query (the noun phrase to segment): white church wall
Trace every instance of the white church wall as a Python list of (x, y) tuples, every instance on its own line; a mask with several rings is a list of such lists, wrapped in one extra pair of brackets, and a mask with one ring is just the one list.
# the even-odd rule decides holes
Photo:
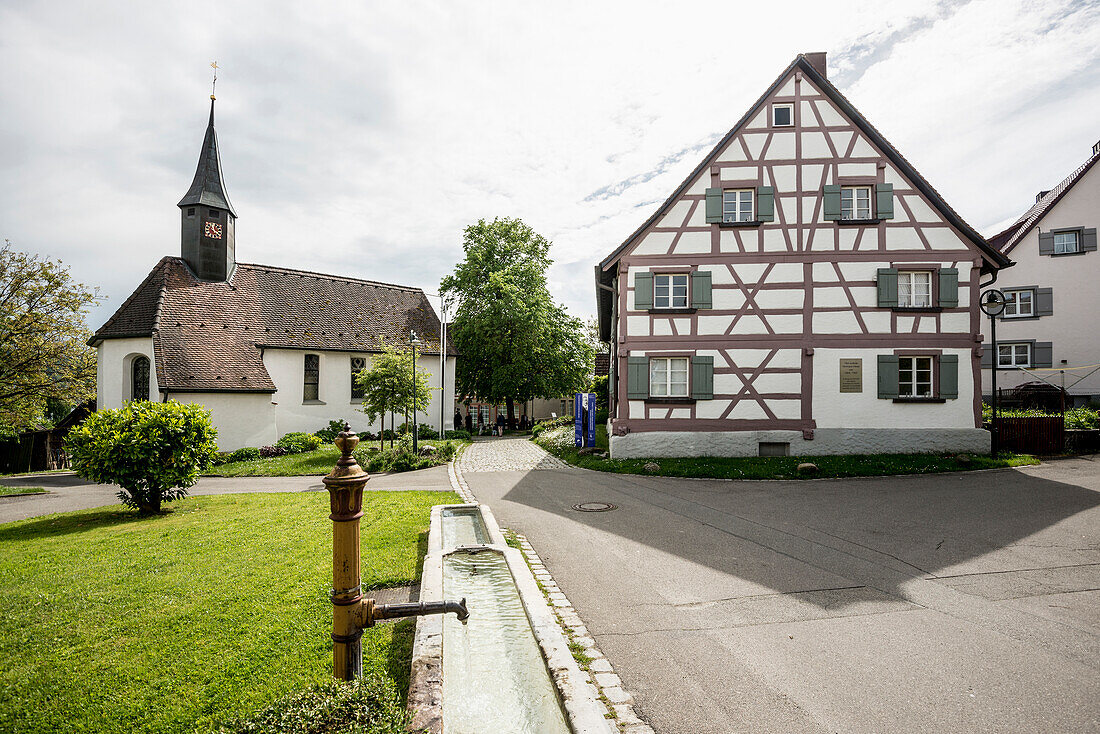
[(256, 447), (274, 444), (278, 437), (276, 430), (275, 407), (270, 393), (170, 393), (169, 398), (179, 402), (199, 404), (211, 411), (213, 424), (218, 431), (217, 443), (219, 451), (231, 451), (243, 447)]
[[(351, 358), (365, 357), (368, 369), (371, 363), (372, 355), (343, 352), (267, 349), (264, 353), (264, 364), (278, 390), (272, 398), (275, 405), (275, 419), (279, 436), (295, 431), (313, 432), (326, 426), (330, 420), (343, 419), (357, 432), (367, 431), (376, 432), (381, 429), (380, 420), (370, 422), (360, 410), (361, 404), (351, 398)], [(432, 398), (429, 404), (418, 409), (418, 422), (438, 428), (439, 420), (440, 369), (438, 355), (418, 355), (417, 366), (430, 374), (429, 383), (432, 389)], [(315, 354), (319, 356), (318, 401), (304, 401), (304, 354)], [(444, 400), (444, 415), (445, 427), (450, 427), (454, 413), (455, 357), (446, 359), (446, 374), (443, 395), (452, 397)], [(398, 416), (397, 424), (404, 421)], [(389, 426), (388, 415), (385, 426)]]
[(124, 402), (131, 399), (131, 367), (134, 357), (144, 356), (150, 360), (150, 399), (159, 400), (159, 392), (156, 375), (156, 367), (151, 337), (107, 339), (100, 342), (97, 352), (97, 408), (102, 409), (120, 408)]

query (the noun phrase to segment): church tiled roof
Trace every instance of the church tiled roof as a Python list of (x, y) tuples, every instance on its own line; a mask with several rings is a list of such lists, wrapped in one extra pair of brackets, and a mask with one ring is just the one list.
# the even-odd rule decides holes
[[(169, 392), (274, 392), (276, 388), (262, 361), (263, 348), (330, 350), (366, 353), (377, 352), (382, 344), (405, 344), (412, 329), (422, 341), (425, 354), (439, 354), (439, 320), (421, 289), (270, 266), (238, 263), (230, 282), (199, 281), (181, 258), (164, 257), (133, 294), (90, 340), (93, 345), (104, 339), (141, 336), (152, 336), (158, 385)], [(453, 345), (448, 341), (447, 354), (455, 355)]]

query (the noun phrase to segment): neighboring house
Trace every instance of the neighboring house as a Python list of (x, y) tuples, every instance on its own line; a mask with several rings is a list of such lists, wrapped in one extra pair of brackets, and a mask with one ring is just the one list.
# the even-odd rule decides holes
[(989, 434), (980, 427), (980, 323), (976, 297), (980, 278), (1012, 264), (968, 225), (826, 78), (825, 54), (799, 55), (661, 207), (596, 268), (600, 338), (611, 342), (611, 453), (618, 457), (697, 455), (816, 454), (934, 451), (989, 451)]
[[(88, 343), (98, 348), (98, 407), (115, 408), (130, 400), (174, 400), (200, 404), (211, 410), (221, 450), (273, 444), (281, 435), (293, 431), (316, 431), (334, 419), (346, 419), (355, 431), (380, 430), (380, 420), (371, 424), (359, 410), (361, 401), (353, 376), (368, 366), (382, 344), (407, 345), (412, 331), (419, 336), (418, 366), (433, 374), (433, 397), (420, 422), (434, 423), (438, 421), (440, 395), (454, 395), (455, 352), (448, 342), (445, 385), (439, 386), (440, 323), (422, 289), (236, 261), (235, 212), (225, 193), (215, 132), (212, 101), (209, 122), (193, 184), (179, 204), (182, 218), (182, 257), (165, 257)], [(454, 404), (447, 402), (448, 417)]]
[[(1094, 168), (1100, 157), (1100, 143), (1095, 144), (1090, 157), (1052, 190), (1038, 192), (1035, 204), (1012, 225), (989, 241), (1020, 266), (1005, 272), (994, 285), (1007, 295), (1006, 310), (997, 325), (998, 388), (1009, 389), (1041, 377), (1056, 385), (1062, 384), (1063, 374), (1069, 398), (1077, 405), (1100, 399), (1100, 371), (1093, 371), (1100, 363), (1100, 340), (1096, 324), (1100, 316), (1100, 255), (1097, 251), (1097, 226), (1100, 222), (1100, 169)], [(983, 393), (992, 395), (993, 347), (986, 343), (983, 358)]]

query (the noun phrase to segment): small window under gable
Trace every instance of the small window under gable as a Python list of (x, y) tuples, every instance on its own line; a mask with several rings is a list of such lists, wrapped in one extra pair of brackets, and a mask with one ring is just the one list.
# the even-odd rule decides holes
[(793, 111), (794, 109), (793, 104), (787, 103), (783, 104), (772, 104), (772, 123), (774, 127), (784, 127), (793, 126)]
[(727, 223), (746, 222), (753, 222), (754, 210), (754, 189), (747, 189), (731, 190), (723, 190), (723, 204), (722, 221)]
[(1075, 229), (1070, 231), (1058, 232), (1054, 232), (1054, 254), (1065, 254), (1078, 252), (1080, 248), (1078, 233)]
[(930, 307), (932, 303), (932, 273), (928, 271), (899, 271), (898, 276), (898, 306), (904, 308), (913, 308)]
[(846, 186), (841, 189), (841, 220), (862, 220), (871, 219), (871, 186)]

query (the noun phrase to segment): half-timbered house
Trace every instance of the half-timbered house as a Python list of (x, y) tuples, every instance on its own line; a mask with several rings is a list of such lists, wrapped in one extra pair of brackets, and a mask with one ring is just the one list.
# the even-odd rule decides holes
[(612, 456), (820, 454), (937, 451), (989, 451), (989, 440), (980, 418), (980, 324), (977, 297), (980, 279), (1011, 263), (971, 228), (826, 78), (825, 54), (800, 54), (657, 211), (595, 268), (601, 337), (612, 343), (610, 437)]

